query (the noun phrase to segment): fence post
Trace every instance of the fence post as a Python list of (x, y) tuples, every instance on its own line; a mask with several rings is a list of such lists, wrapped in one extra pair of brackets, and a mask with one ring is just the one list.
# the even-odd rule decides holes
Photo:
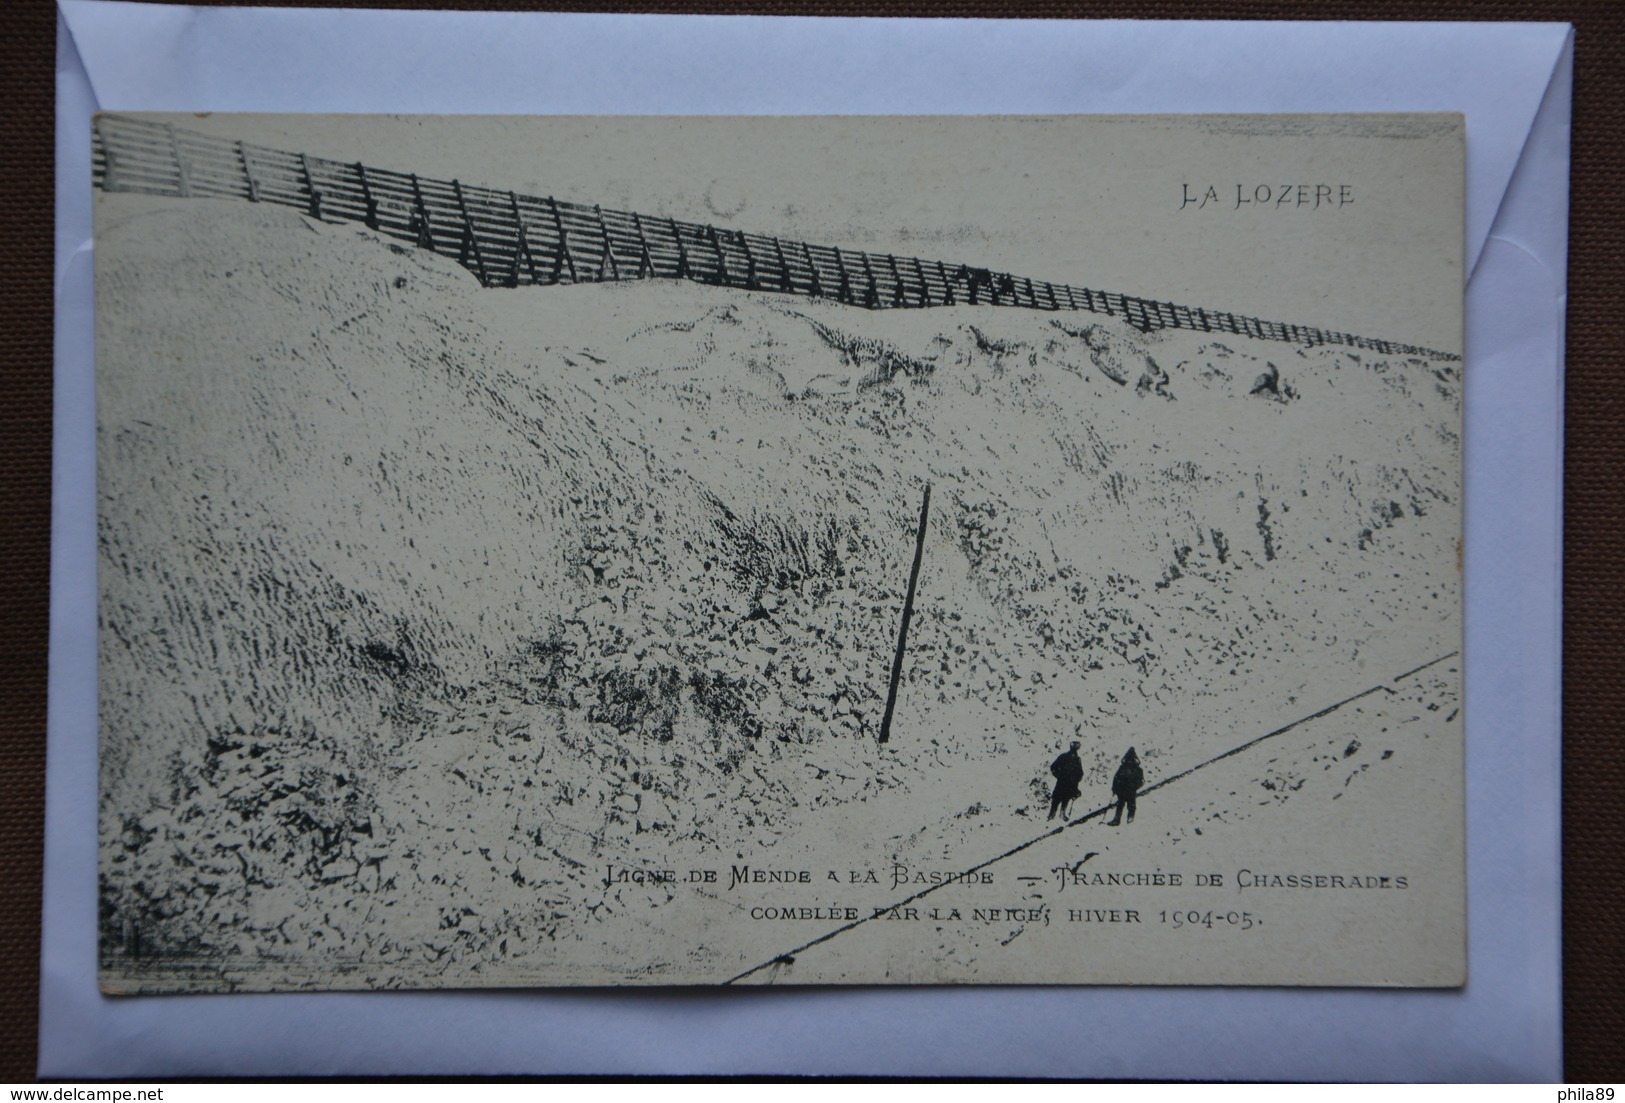
[(822, 284), (818, 269), (810, 251), (810, 246), (805, 242), (801, 242), (803, 255), (809, 270), (812, 282), (811, 287), (811, 294), (816, 297), (823, 298)]
[(920, 259), (916, 257), (911, 259), (915, 274), (920, 287), (921, 298), (920, 307), (928, 307), (932, 305), (930, 291)]
[(878, 309), (879, 305), (878, 289), (869, 255), (866, 251), (859, 254), (862, 261), (866, 282), (863, 305), (867, 308)]
[(738, 243), (745, 256), (746, 263), (745, 282), (746, 289), (758, 290), (757, 265), (749, 244), (748, 237), (744, 232), (740, 232), (737, 237)]
[(554, 222), (558, 243), (558, 252), (555, 258), (554, 273), (554, 283), (559, 282), (563, 272), (567, 267), (572, 284), (580, 282), (568, 244), (568, 234), (563, 225), (556, 200), (550, 196), (546, 199)]
[(376, 230), (378, 226), (378, 208), (366, 178), (366, 168), (359, 160), (354, 166), (359, 180), (366, 211), (365, 223), (371, 229)]
[(620, 279), (618, 264), (614, 255), (613, 245), (608, 232), (607, 224), (603, 218), (601, 208), (598, 204), (594, 204), (593, 210), (598, 222), (602, 237), (605, 261), (600, 270), (600, 281), (603, 277), (603, 269), (607, 266), (611, 279), (616, 281)]
[(653, 278), (658, 275), (651, 254), (640, 215), (635, 212), (633, 214), (634, 229), (638, 237), (641, 252), (638, 278)]
[(172, 155), (177, 167), (179, 195), (183, 197), (189, 197), (191, 193), (190, 184), (190, 167), (180, 150), (175, 127), (171, 124), (165, 124)]
[(417, 224), (418, 237), (417, 246), (436, 252), (430, 217), (422, 193), (418, 176), (412, 173), (411, 177), (414, 199), (414, 220)]
[(710, 244), (715, 255), (717, 279), (718, 284), (731, 286), (731, 282), (717, 229), (714, 225), (707, 224), (706, 228)]
[(321, 219), (321, 205), (320, 194), (315, 187), (309, 164), (308, 155), (301, 153), (299, 157), (304, 181), (309, 197), (309, 213), (311, 217)]
[(534, 264), (530, 254), (524, 226), (521, 221), (516, 227), (516, 235), (514, 247), (514, 255), (507, 284), (511, 289), (520, 286), (520, 268), (522, 260), (531, 273), (532, 282), (536, 282), (534, 271)]
[(668, 227), (672, 234), (678, 253), (678, 263), (676, 272), (677, 278), (686, 279), (693, 278), (688, 261), (688, 255), (676, 223), (674, 219), (668, 217)]
[(944, 305), (955, 305), (955, 297), (952, 282), (948, 276), (945, 266), (942, 261), (936, 261), (937, 273), (943, 284), (945, 297)]
[(560, 282), (567, 270), (571, 284), (581, 283), (573, 258), (568, 239), (568, 231), (561, 229), (559, 231), (559, 250), (555, 261), (554, 282)]
[(837, 296), (838, 300), (848, 305), (852, 305), (851, 281), (846, 267), (842, 250), (836, 246), (835, 251), (837, 266), (840, 276), (840, 282)]
[(773, 242), (776, 258), (780, 271), (780, 290), (787, 293), (792, 292), (794, 289), (786, 257), (784, 253), (781, 240), (774, 236)]
[(259, 185), (253, 174), (247, 148), (244, 142), (236, 141), (236, 146), (247, 187), (249, 202), (260, 202)]
[(462, 253), (458, 261), (466, 266), (468, 253), (471, 248), (476, 267), (476, 273), (482, 285), (490, 285), (482, 254), (460, 182), (454, 178), (452, 184), (464, 225)]
[(887, 258), (894, 284), (892, 299), (893, 306), (902, 307), (907, 307), (906, 298), (903, 291), (902, 282), (895, 255), (888, 254)]
[(915, 548), (889, 681), (889, 689), (878, 738), (878, 743), (888, 743), (905, 656), (908, 629), (912, 618), (915, 595), (927, 536), (931, 485), (928, 480), (925, 485), (921, 511), (917, 529)]
[(510, 286), (517, 287), (519, 283), (520, 261), (523, 257), (533, 285), (541, 282), (537, 275), (533, 255), (529, 247), (524, 219), (517, 201), (517, 195), (510, 190), (509, 195), (511, 212), (515, 220), (516, 230), (515, 252)]

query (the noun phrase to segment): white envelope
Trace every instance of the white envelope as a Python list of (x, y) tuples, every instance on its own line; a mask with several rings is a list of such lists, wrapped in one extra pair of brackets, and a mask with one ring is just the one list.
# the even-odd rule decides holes
[[(1560, 1077), (1559, 703), (1562, 386), (1572, 34), (1567, 25), (1170, 23), (626, 16), (195, 8), (59, 0), (56, 393), (47, 827), (39, 1073), (57, 1078), (360, 1074), (807, 1074), (1309, 1080), (1557, 1081)], [(96, 991), (96, 656), (89, 117), (93, 110), (686, 114), (1461, 111), (1467, 118), (1466, 458), (1469, 984), (1461, 991), (1225, 989), (868, 989), (484, 992), (104, 998)]]

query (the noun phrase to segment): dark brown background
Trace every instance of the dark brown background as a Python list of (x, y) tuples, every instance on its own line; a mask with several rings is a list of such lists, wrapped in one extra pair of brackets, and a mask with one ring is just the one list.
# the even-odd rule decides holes
[[(1622, 345), (1625, 251), (1618, 212), (1625, 203), (1625, 7), (1612, 0), (1456, 0), (1356, 0), (1336, 5), (1287, 0), (1118, 0), (1093, 4), (1077, 0), (819, 0), (801, 5), (785, 0), (634, 0), (547, 5), (556, 10), (903, 16), (1074, 18), (1384, 19), (1569, 21), (1577, 25), (1567, 369), (1563, 799), (1565, 1075), (1570, 1082), (1625, 1081), (1625, 905), (1620, 891), (1625, 843), (1625, 760), (1617, 717), (1625, 707), (1625, 679), (1619, 676), (1613, 627), (1621, 618), (1625, 511), (1618, 488), (1625, 454), (1625, 374), (1615, 360)], [(53, 137), (55, 10), (50, 0), (19, 0), (0, 9), (0, 93), (6, 138), (0, 189), (5, 314), (0, 339), (5, 388), (0, 410), (0, 740), (6, 756), (0, 780), (0, 1081), (27, 1081), (35, 1074), (44, 773), (51, 424)], [(394, 0), (355, 7), (530, 9), (523, 3)]]

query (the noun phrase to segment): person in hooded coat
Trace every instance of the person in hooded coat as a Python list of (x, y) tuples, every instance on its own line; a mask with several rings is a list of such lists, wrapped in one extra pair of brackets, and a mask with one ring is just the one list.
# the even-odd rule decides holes
[(1070, 805), (1080, 794), (1080, 784), (1084, 774), (1084, 769), (1078, 753), (1081, 743), (1072, 741), (1069, 750), (1052, 762), (1051, 771), (1056, 780), (1052, 795), (1048, 819), (1053, 820), (1059, 809), (1064, 819), (1069, 818)]
[(1112, 782), (1112, 791), (1117, 800), (1114, 810), (1114, 816), (1107, 824), (1114, 827), (1120, 824), (1123, 812), (1126, 806), (1128, 822), (1132, 822), (1135, 815), (1135, 803), (1136, 797), (1143, 784), (1143, 774), (1134, 748), (1130, 747), (1124, 756)]

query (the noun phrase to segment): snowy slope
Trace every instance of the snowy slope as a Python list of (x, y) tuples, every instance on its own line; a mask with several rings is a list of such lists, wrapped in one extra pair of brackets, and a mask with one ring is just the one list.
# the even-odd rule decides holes
[[(100, 195), (97, 289), (101, 514), (104, 982), (118, 990), (174, 987), (194, 972), (245, 986), (725, 979), (738, 963), (713, 947), (647, 970), (631, 954), (702, 916), (707, 901), (665, 886), (605, 885), (605, 866), (711, 867), (776, 853), (866, 852), (880, 863), (1029, 835), (1047, 805), (1048, 763), (1071, 738), (1084, 742), (1086, 805), (1101, 802), (1122, 749), (1138, 747), (1149, 782), (1459, 646), (1459, 366), (1171, 331), (1145, 336), (1111, 319), (986, 307), (870, 312), (798, 298), (660, 281), (487, 291), (451, 261), (276, 208)], [(875, 742), (925, 481), (934, 503), (892, 744)]]

